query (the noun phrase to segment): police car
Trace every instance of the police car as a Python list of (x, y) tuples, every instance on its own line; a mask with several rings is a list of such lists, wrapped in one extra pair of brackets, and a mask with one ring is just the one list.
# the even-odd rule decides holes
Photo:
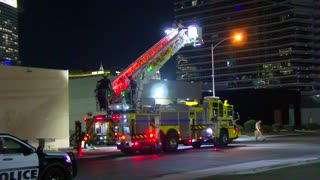
[(43, 151), (41, 147), (37, 149), (25, 142), (16, 137), (9, 134), (0, 133), (0, 180), (9, 180), (16, 179), (14, 180), (31, 179), (38, 179), (51, 180), (55, 179), (62, 180), (71, 179), (76, 176), (76, 164), (74, 156), (72, 153), (68, 153), (56, 151)]

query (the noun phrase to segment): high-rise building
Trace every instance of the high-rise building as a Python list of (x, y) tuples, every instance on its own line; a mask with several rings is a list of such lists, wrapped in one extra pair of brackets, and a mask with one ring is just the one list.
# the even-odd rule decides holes
[[(213, 89), (212, 84), (212, 63), (214, 59), (214, 67), (215, 89), (218, 95), (228, 92), (231, 94), (237, 92), (239, 97), (239, 92), (257, 92), (270, 93), (280, 90), (285, 93), (290, 92), (297, 93), (300, 99), (302, 94), (310, 94), (319, 97), (320, 81), (320, 0), (314, 0), (196, 0), (174, 0), (175, 20), (181, 20), (186, 25), (193, 23), (197, 24), (202, 27), (204, 44), (198, 48), (191, 47), (187, 47), (179, 51), (177, 57), (177, 80), (196, 81), (200, 81), (207, 85), (203, 88), (209, 92)], [(234, 31), (242, 31), (246, 33), (246, 39), (241, 46), (237, 46), (230, 41), (225, 39), (229, 38)], [(301, 105), (300, 100), (296, 103)]]
[(18, 31), (18, 19), (17, 0), (0, 0), (0, 65), (20, 65), (21, 63), (19, 59), (19, 52)]

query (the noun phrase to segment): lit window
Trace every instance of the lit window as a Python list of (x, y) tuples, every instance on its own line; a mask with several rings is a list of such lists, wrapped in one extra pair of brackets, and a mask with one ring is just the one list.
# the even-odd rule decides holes
[(192, 6), (197, 6), (197, 0), (193, 0), (192, 2)]

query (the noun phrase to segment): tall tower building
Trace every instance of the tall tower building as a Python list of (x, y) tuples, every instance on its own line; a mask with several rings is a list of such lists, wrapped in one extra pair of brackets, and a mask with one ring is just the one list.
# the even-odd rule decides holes
[[(291, 92), (298, 93), (299, 99), (301, 94), (310, 94), (319, 97), (320, 85), (320, 0), (314, 0), (196, 0), (174, 0), (174, 7), (175, 19), (183, 21), (185, 25), (195, 23), (202, 27), (204, 44), (198, 48), (187, 47), (179, 51), (177, 57), (177, 80), (194, 81), (199, 81), (207, 85), (203, 88), (209, 92), (212, 91), (212, 62), (214, 58), (214, 78), (216, 94), (231, 93), (238, 92), (238, 98), (240, 98), (239, 93), (246, 91), (263, 92), (265, 95), (276, 90), (283, 90), (283, 92)], [(231, 33), (239, 30), (246, 33), (246, 40), (242, 46), (234, 46), (231, 41), (222, 39), (229, 38)], [(283, 104), (290, 104), (289, 99), (286, 103), (284, 99)], [(288, 98), (291, 100), (295, 98)]]
[(18, 32), (18, 19), (17, 0), (0, 0), (0, 65), (20, 65), (21, 63), (19, 59), (19, 53)]

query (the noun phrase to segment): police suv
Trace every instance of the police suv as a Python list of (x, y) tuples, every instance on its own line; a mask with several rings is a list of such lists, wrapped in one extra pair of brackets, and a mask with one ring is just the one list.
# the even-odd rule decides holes
[(75, 158), (73, 153), (68, 153), (56, 151), (45, 151), (40, 147), (37, 149), (25, 142), (14, 136), (7, 134), (0, 133), (0, 180), (9, 180), (36, 179), (51, 180), (55, 179), (62, 180), (71, 179), (76, 176), (76, 165)]

